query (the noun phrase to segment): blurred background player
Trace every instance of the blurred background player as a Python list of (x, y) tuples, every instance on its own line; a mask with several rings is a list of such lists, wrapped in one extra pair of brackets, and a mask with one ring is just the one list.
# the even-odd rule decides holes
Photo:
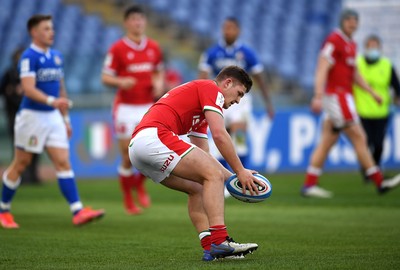
[[(383, 150), (383, 144), (387, 128), (390, 115), (390, 109), (392, 102), (391, 93), (391, 89), (394, 89), (395, 103), (400, 107), (400, 86), (396, 71), (390, 60), (382, 55), (382, 48), (381, 39), (376, 35), (371, 35), (366, 38), (364, 45), (364, 54), (357, 57), (357, 68), (360, 74), (373, 89), (382, 97), (382, 102), (380, 105), (375, 102), (373, 98), (364, 91), (358, 86), (353, 87), (356, 108), (361, 120), (361, 123), (367, 135), (367, 143), (376, 165), (381, 167), (381, 158)], [(364, 180), (369, 181), (369, 178), (364, 175)]]
[(355, 108), (352, 91), (353, 83), (358, 85), (371, 96), (373, 101), (378, 104), (382, 104), (382, 98), (366, 83), (357, 70), (355, 65), (356, 49), (356, 44), (352, 39), (352, 35), (356, 31), (358, 24), (358, 13), (352, 9), (347, 9), (342, 12), (340, 20), (340, 28), (331, 33), (324, 42), (318, 61), (315, 78), (315, 85), (314, 96), (311, 102), (311, 108), (313, 112), (320, 113), (323, 107), (325, 113), (322, 128), (321, 138), (311, 157), (310, 163), (308, 168), (304, 185), (301, 192), (303, 196), (310, 197), (329, 198), (334, 195), (330, 192), (318, 186), (318, 179), (322, 172), (322, 168), (326, 158), (331, 148), (337, 141), (342, 131), (348, 137), (352, 144), (362, 168), (365, 170), (365, 174), (374, 182), (379, 193), (384, 193), (400, 183), (400, 178), (392, 179), (396, 181), (383, 181), (383, 176), (379, 168), (374, 162), (367, 146), (366, 141), (366, 137), (361, 125)]
[(124, 16), (124, 26), (126, 30), (126, 36), (114, 43), (110, 49), (106, 57), (103, 70), (102, 79), (104, 84), (117, 88), (117, 92), (115, 98), (113, 108), (113, 115), (115, 131), (117, 136), (120, 152), (122, 156), (122, 163), (118, 169), (120, 183), (123, 194), (123, 199), (126, 210), (128, 214), (138, 214), (142, 211), (140, 207), (136, 206), (133, 200), (131, 192), (133, 188), (137, 191), (139, 203), (144, 207), (150, 207), (150, 199), (146, 191), (144, 183), (146, 177), (139, 173), (133, 173), (128, 154), (128, 149), (129, 143), (133, 130), (150, 107), (164, 92), (164, 74), (161, 49), (155, 41), (145, 36), (146, 22), (146, 17), (142, 8), (138, 6), (132, 6), (126, 9)]
[[(195, 80), (179, 86), (167, 93), (151, 107), (134, 131), (129, 147), (129, 155), (133, 165), (154, 181), (172, 189), (188, 194), (188, 209), (190, 218), (198, 233), (203, 249), (203, 261), (211, 261), (218, 257), (237, 256), (243, 256), (258, 248), (258, 245), (253, 243), (241, 244), (234, 241), (228, 235), (224, 219), (224, 199), (223, 195), (224, 183), (232, 174), (209, 154), (209, 146), (207, 138), (207, 127), (209, 127), (215, 143), (223, 156), (236, 174), (241, 184), (253, 194), (257, 189), (255, 183), (261, 184), (252, 174), (256, 171), (245, 169), (236, 153), (232, 141), (224, 126), (223, 109), (228, 109), (234, 104), (238, 104), (250, 90), (252, 86), (252, 82), (249, 76), (243, 69), (236, 66), (230, 66), (223, 69), (217, 76), (215, 80)], [(190, 134), (190, 143), (181, 139), (179, 135)]]
[(60, 190), (69, 204), (73, 217), (73, 225), (82, 225), (104, 215), (104, 210), (93, 210), (89, 208), (84, 208), (80, 200), (74, 176), (69, 159), (69, 145), (68, 138), (71, 134), (71, 128), (68, 113), (70, 102), (67, 98), (63, 77), (63, 58), (59, 52), (51, 49), (54, 38), (54, 33), (51, 15), (34, 15), (27, 22), (28, 31), (32, 39), (32, 45), (22, 53), (19, 67), (22, 88), (24, 92), (23, 99), (15, 121), (15, 154), (12, 162), (3, 175), (2, 195), (0, 205), (0, 223), (5, 228), (19, 228), (10, 212), (11, 202), (20, 183), (22, 173), (30, 163), (34, 153), (39, 154), (45, 148), (56, 170)]
[[(4, 99), (5, 108), (4, 107), (7, 118), (7, 129), (12, 142), (11, 147), (14, 152), (14, 128), (15, 118), (18, 111), (21, 102), (23, 97), (23, 92), (19, 75), (18, 64), (20, 57), (24, 50), (23, 48), (17, 48), (14, 52), (12, 56), (12, 63), (10, 67), (6, 71), (1, 80), (0, 85), (0, 95), (2, 95)], [(21, 184), (38, 184), (41, 182), (38, 175), (38, 170), (39, 154), (33, 154), (31, 163), (21, 175)]]
[[(243, 44), (238, 40), (240, 33), (240, 26), (238, 20), (233, 17), (227, 17), (224, 22), (222, 28), (223, 39), (217, 44), (208, 49), (202, 54), (199, 65), (199, 78), (204, 79), (213, 78), (225, 67), (231, 65), (236, 65), (246, 70), (253, 78), (259, 87), (265, 102), (270, 118), (274, 117), (274, 111), (266, 84), (264, 80), (263, 71), (263, 66), (253, 49)], [(237, 152), (242, 162), (246, 166), (249, 153), (247, 144), (246, 135), (247, 122), (252, 109), (252, 104), (251, 95), (246, 95), (244, 99), (225, 113), (225, 125), (233, 140)], [(217, 157), (224, 166), (228, 167), (226, 163), (219, 154)]]
[(177, 86), (183, 83), (183, 79), (182, 75), (179, 70), (175, 68), (171, 65), (170, 56), (170, 55), (167, 49), (163, 49), (163, 61), (165, 73), (164, 89), (164, 93), (165, 93)]

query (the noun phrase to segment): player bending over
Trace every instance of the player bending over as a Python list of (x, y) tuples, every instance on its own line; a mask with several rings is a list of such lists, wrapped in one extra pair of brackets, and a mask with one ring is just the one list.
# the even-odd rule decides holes
[[(228, 66), (217, 75), (216, 80), (195, 80), (172, 89), (150, 108), (134, 131), (129, 147), (129, 154), (132, 164), (144, 174), (155, 182), (176, 190), (188, 194), (188, 202), (189, 216), (199, 235), (204, 252), (203, 259), (207, 261), (228, 256), (243, 256), (257, 249), (258, 245), (253, 243), (241, 244), (233, 241), (228, 235), (224, 219), (224, 183), (232, 174), (210, 155), (207, 137), (207, 126), (209, 126), (214, 141), (220, 152), (237, 175), (240, 182), (254, 194), (257, 189), (255, 183), (262, 183), (252, 175), (253, 171), (244, 168), (236, 153), (231, 139), (224, 126), (223, 109), (227, 109), (234, 104), (238, 104), (245, 94), (249, 92), (252, 82), (248, 74), (242, 69), (236, 66)], [(189, 134), (190, 138), (190, 143), (180, 140), (179, 135)]]

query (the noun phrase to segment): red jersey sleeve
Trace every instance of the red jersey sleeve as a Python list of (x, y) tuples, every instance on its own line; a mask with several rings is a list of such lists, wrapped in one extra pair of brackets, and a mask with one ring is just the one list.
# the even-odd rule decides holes
[(223, 114), (224, 97), (217, 86), (214, 81), (209, 81), (204, 83), (204, 82), (200, 83), (198, 90), (199, 99), (201, 107), (203, 112), (208, 111), (213, 111), (218, 113), (222, 116), (224, 115)]
[(119, 63), (117, 51), (118, 51), (117, 44), (119, 43), (115, 43), (109, 50), (106, 56), (104, 61), (103, 68), (102, 72), (109, 75), (116, 76), (118, 73), (119, 67)]
[(328, 60), (330, 64), (335, 64), (336, 60), (338, 56), (338, 49), (337, 40), (334, 35), (330, 35), (325, 41), (323, 45), (321, 50), (320, 55)]

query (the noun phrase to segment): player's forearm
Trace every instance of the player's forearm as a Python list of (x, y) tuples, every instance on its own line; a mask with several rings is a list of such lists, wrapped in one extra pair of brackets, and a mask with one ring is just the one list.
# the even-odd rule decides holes
[(314, 97), (318, 98), (322, 97), (325, 91), (326, 84), (329, 70), (331, 68), (331, 64), (328, 59), (322, 56), (320, 56), (318, 62), (315, 75), (314, 92)]
[(213, 139), (217, 147), (221, 154), (230, 166), (235, 173), (237, 173), (243, 170), (244, 170), (244, 168), (235, 150), (234, 146), (230, 137), (228, 133), (224, 130), (223, 131), (216, 133), (218, 134), (213, 134)]
[[(64, 122), (69, 123), (70, 123), (69, 110), (68, 108), (60, 108), (60, 111), (63, 116)], [(60, 95), (60, 97), (66, 98), (66, 99), (68, 98), (66, 89), (65, 88), (64, 82), (61, 82)], [(69, 109), (70, 108), (72, 107), (72, 101), (69, 101), (70, 103)]]
[(265, 87), (260, 87), (262, 95), (266, 105), (268, 106), (266, 107), (273, 107), (270, 95), (268, 89)]
[(354, 79), (355, 84), (356, 84), (369, 93), (372, 94), (374, 91), (370, 86), (359, 73), (360, 72), (355, 72)]
[(257, 74), (256, 74), (253, 76), (255, 80), (261, 91), (261, 93), (267, 106), (272, 106), (271, 98), (270, 97), (270, 93), (263, 77), (263, 74), (261, 73)]
[(61, 81), (60, 82), (60, 97), (68, 98), (67, 93), (65, 86), (65, 84), (63, 80)]
[(29, 98), (37, 102), (50, 105), (53, 103), (56, 98), (57, 97), (50, 96), (46, 94), (42, 91), (30, 83), (25, 82), (24, 79), (23, 79), (21, 83), (24, 90), (24, 95)]
[(165, 74), (164, 70), (159, 70), (161, 71), (154, 72), (152, 77), (153, 89), (153, 95), (155, 99), (159, 99), (164, 93), (165, 85)]
[(103, 84), (104, 84), (111, 87), (119, 88), (120, 86), (120, 79), (119, 77), (106, 74), (103, 73), (102, 76), (102, 80)]
[(319, 72), (317, 72), (315, 80), (314, 95), (314, 97), (320, 98), (322, 97), (324, 93), (324, 89), (326, 84), (326, 75)]

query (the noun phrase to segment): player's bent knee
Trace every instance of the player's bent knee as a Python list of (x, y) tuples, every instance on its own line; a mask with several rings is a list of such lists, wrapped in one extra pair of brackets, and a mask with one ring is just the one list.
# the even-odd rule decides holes
[(54, 162), (54, 165), (57, 171), (63, 171), (70, 170), (71, 168), (69, 160), (61, 160)]
[(214, 169), (216, 170), (209, 170), (208, 173), (205, 178), (205, 181), (215, 181), (222, 182), (222, 184), (225, 180), (223, 171), (219, 169)]

